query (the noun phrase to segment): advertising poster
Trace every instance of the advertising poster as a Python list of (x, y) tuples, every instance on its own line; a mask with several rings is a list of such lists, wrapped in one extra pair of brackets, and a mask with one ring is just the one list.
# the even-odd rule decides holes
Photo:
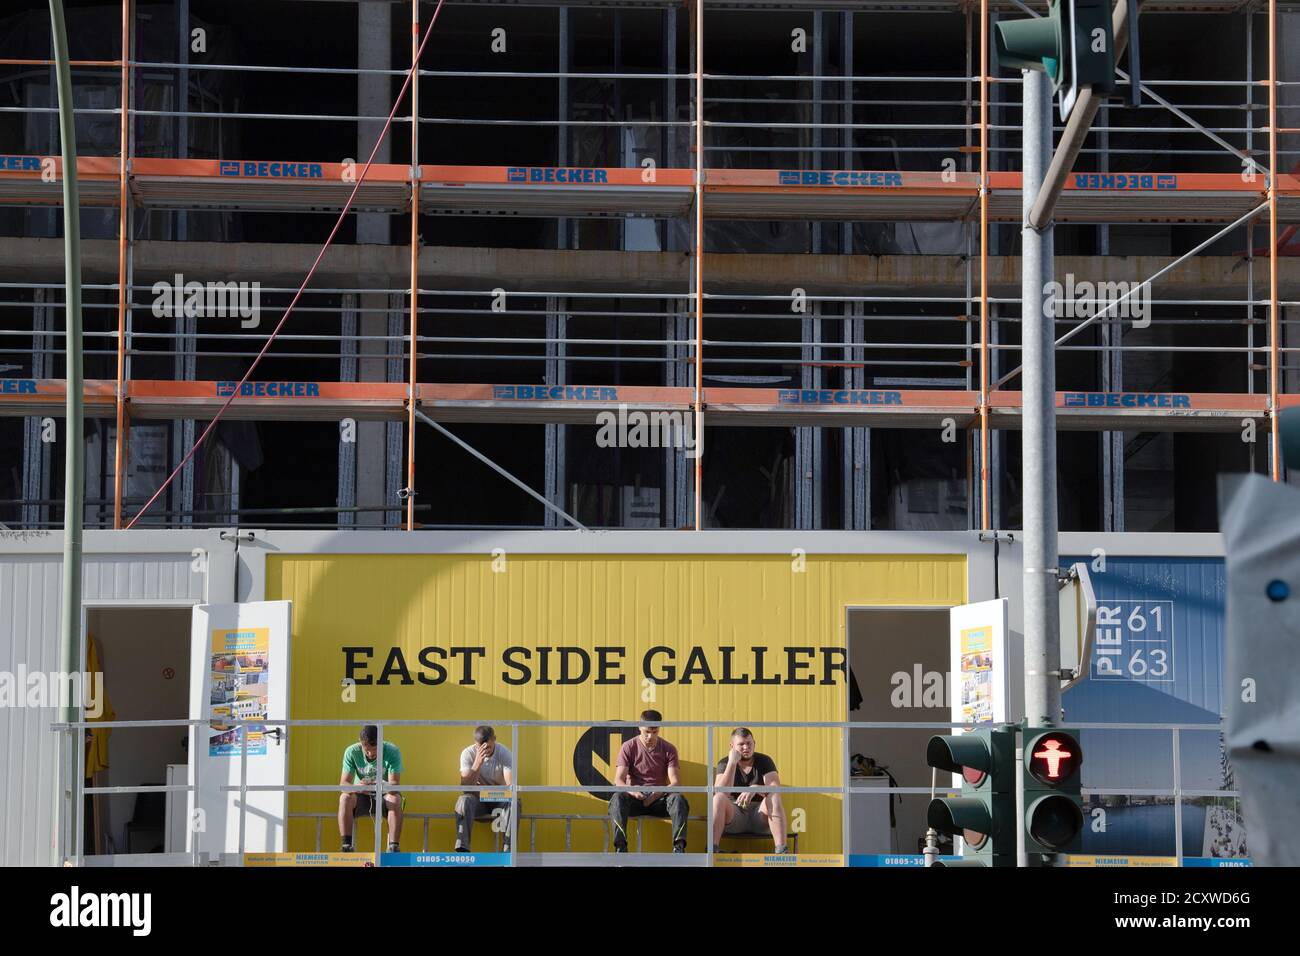
[(955, 606), (950, 610), (949, 629), (949, 657), (952, 686), (950, 705), (951, 721), (967, 726), (1018, 720), (1023, 712), (1023, 681), (1010, 679), (1011, 671), (1020, 671), (1023, 651), (1020, 635), (1008, 629), (1008, 598)]
[(259, 756), (267, 753), (267, 738), (260, 727), (240, 727), (228, 721), (232, 718), (236, 720), (266, 718), (269, 674), (269, 629), (264, 627), (238, 629), (214, 629), (211, 633), (210, 654), (211, 688), (209, 698), (209, 756), (233, 757), (239, 758), (241, 751), (240, 735), (242, 730), (248, 730), (247, 752), (249, 756)]
[(959, 641), (961, 718), (964, 722), (977, 724), (993, 721), (993, 646), (991, 625), (961, 629)]

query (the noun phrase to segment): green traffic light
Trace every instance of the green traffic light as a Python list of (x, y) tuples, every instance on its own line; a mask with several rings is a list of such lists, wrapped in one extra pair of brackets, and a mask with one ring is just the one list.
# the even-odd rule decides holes
[(1010, 68), (1045, 70), (1055, 79), (1056, 65), (1059, 59), (1059, 36), (1056, 22), (1050, 17), (1029, 20), (1005, 21), (995, 23), (996, 49), (1000, 65)]
[[(938, 735), (931, 737), (928, 743), (926, 756), (928, 766), (954, 773), (965, 774), (966, 768), (987, 774), (991, 769), (993, 757), (987, 737), (977, 733), (960, 735), (942, 736)], [(966, 778), (973, 783), (977, 782), (970, 775)]]
[(1003, 728), (978, 728), (963, 734), (937, 735), (929, 738), (926, 755), (929, 767), (962, 775), (961, 796), (933, 798), (927, 809), (928, 826), (939, 832), (964, 838), (965, 846), (963, 866), (1015, 866), (1015, 730)]
[(1045, 71), (1052, 82), (1054, 93), (1061, 87), (1063, 77), (1061, 67), (1064, 57), (1062, 15), (1059, 3), (1052, 3), (1048, 16), (1029, 20), (1001, 21), (995, 24), (995, 42), (999, 63), (1002, 67)]
[(927, 824), (937, 831), (951, 835), (963, 835), (968, 832), (979, 836), (977, 840), (966, 839), (976, 850), (992, 832), (993, 824), (986, 801), (976, 798), (939, 798), (931, 801), (927, 813)]

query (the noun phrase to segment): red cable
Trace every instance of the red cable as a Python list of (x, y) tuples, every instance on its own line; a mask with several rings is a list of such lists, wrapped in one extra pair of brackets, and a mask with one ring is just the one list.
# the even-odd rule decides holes
[[(282, 329), (333, 241), (373, 163), (374, 159), (409, 88), (444, 1), (439, 0), (417, 52), (415, 59), (372, 151), (332, 230), (283, 315), (261, 349), (228, 398), (182, 460), (154, 494), (125, 527), (129, 531), (164, 492), (192, 458), (198, 449), (236, 398)], [(412, 166), (418, 165), (418, 157), (411, 157)], [(418, 214), (418, 210), (412, 209), (412, 215)], [(418, 118), (413, 117), (412, 122), (418, 122)]]

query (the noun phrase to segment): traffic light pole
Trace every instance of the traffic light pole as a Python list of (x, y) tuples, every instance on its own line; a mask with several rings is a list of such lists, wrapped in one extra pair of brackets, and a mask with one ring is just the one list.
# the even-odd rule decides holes
[(1023, 385), (1022, 480), (1024, 524), (1023, 621), (1024, 627), (1025, 715), (1031, 725), (1052, 726), (1061, 719), (1058, 589), (1058, 519), (1056, 485), (1055, 380), (1055, 335), (1054, 310), (1045, 309), (1045, 295), (1054, 273), (1053, 225), (1035, 230), (1030, 219), (1052, 155), (1052, 106), (1050, 81), (1045, 71), (1023, 70), (1022, 321)]
[[(61, 145), (65, 268), (65, 366), (66, 388), (64, 528), (60, 630), (60, 665), (66, 676), (81, 671), (81, 580), (84, 477), (81, 270), (76, 134), (67, 38), (62, 0), (50, 0), (51, 32), (55, 61)], [(55, 791), (56, 821), (80, 819), (74, 801), (64, 801), (64, 793), (73, 792), (75, 780), (60, 779)], [(69, 697), (61, 705), (60, 720), (68, 724), (81, 718), (80, 702)], [(60, 838), (67, 831), (71, 843), (57, 847), (60, 861), (66, 858), (68, 847), (78, 845), (74, 822), (59, 830)], [(72, 734), (73, 747), (80, 745), (81, 735)], [(74, 757), (72, 766), (79, 766)]]

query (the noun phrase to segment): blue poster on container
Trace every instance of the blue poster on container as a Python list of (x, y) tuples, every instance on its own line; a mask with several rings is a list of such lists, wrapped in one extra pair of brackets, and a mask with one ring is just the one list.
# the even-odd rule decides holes
[[(1245, 833), (1236, 799), (1218, 795), (1234, 786), (1221, 735), (1225, 573), (1222, 559), (1206, 558), (1107, 557), (1103, 565), (1091, 558), (1078, 558), (1088, 563), (1098, 604), (1097, 628), (1088, 677), (1064, 693), (1065, 723), (1128, 723), (1180, 726), (1175, 757), (1174, 736), (1169, 729), (1083, 730), (1083, 788), (1088, 795), (1082, 854), (1172, 857), (1235, 858), (1248, 857)], [(1174, 808), (1175, 777), (1184, 795), (1180, 810)]]

